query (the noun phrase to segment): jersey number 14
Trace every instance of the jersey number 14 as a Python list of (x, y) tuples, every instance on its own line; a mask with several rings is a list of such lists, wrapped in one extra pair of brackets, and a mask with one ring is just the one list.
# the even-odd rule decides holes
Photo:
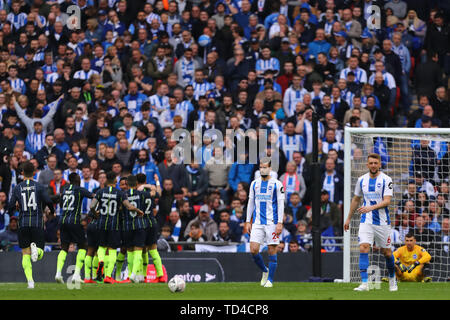
[(27, 194), (25, 193), (21, 193), (23, 201), (24, 208), (22, 209), (25, 211), (29, 210), (27, 209), (32, 209), (34, 212), (37, 208), (37, 204), (36, 201), (35, 192), (31, 192), (28, 196), (29, 196), (27, 202)]

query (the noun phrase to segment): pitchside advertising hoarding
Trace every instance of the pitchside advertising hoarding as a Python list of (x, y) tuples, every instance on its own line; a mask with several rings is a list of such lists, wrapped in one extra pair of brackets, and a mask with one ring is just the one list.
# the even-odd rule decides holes
[[(163, 269), (164, 273), (164, 278), (166, 281), (175, 276), (180, 276), (186, 282), (225, 282), (225, 275), (223, 267), (217, 258), (197, 258), (195, 257), (189, 258), (168, 257), (164, 259)], [(156, 282), (156, 271), (153, 264), (150, 264), (147, 269), (147, 276), (145, 282), (150, 283)]]

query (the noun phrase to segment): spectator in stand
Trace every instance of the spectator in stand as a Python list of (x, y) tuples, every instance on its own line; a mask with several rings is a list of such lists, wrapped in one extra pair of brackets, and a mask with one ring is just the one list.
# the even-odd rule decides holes
[[(320, 227), (321, 233), (327, 229), (332, 226), (336, 235), (341, 234), (342, 224), (342, 214), (341, 210), (336, 203), (329, 200), (329, 192), (323, 188), (321, 191), (321, 200), (320, 223)], [(309, 209), (306, 215), (307, 220), (310, 225), (312, 222), (312, 209)]]
[(418, 215), (415, 219), (415, 223), (414, 224), (415, 226), (413, 230), (414, 235), (416, 238), (417, 242), (422, 243), (423, 248), (432, 248), (433, 246), (432, 242), (436, 241), (435, 240), (435, 234), (431, 229), (427, 228), (425, 220), (423, 216), (422, 215)]
[[(184, 235), (187, 242), (190, 237), (192, 238), (192, 226), (198, 226), (201, 230), (205, 240), (212, 241), (214, 236), (218, 230), (217, 223), (211, 218), (208, 207), (204, 204), (199, 210), (198, 216), (194, 219), (190, 221), (186, 227)], [(194, 237), (195, 236), (199, 233), (195, 233)], [(194, 232), (197, 232), (196, 230), (194, 228)]]

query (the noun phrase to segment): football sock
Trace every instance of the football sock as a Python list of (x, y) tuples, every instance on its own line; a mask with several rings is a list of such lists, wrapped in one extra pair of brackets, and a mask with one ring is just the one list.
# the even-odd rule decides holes
[(163, 276), (162, 262), (159, 254), (156, 248), (152, 250), (149, 250), (149, 252), (152, 258), (154, 266), (155, 266), (157, 277)]
[(85, 258), (85, 279), (91, 279), (92, 261), (93, 259), (94, 258), (88, 255)]
[(57, 274), (60, 275), (61, 275), (62, 270), (66, 259), (67, 253), (65, 250), (61, 250), (59, 254), (58, 253), (57, 264)]
[(368, 253), (360, 253), (359, 265), (360, 269), (361, 278), (363, 283), (367, 283), (368, 281), (368, 276), (367, 269), (369, 265), (369, 260)]
[(394, 257), (392, 254), (390, 257), (386, 257), (386, 265), (388, 270), (389, 278), (393, 278), (395, 275), (395, 266)]
[(92, 259), (92, 271), (94, 276), (96, 276), (98, 268), (99, 260), (97, 255), (95, 255)]
[(259, 253), (255, 255), (252, 255), (253, 259), (256, 264), (263, 272), (267, 272), (267, 269), (265, 265), (261, 254)]
[(31, 256), (26, 254), (22, 256), (22, 266), (24, 270), (24, 272), (28, 282), (33, 281), (32, 273), (32, 269)]
[(142, 250), (135, 250), (134, 253), (133, 262), (133, 266), (132, 273), (136, 274), (137, 276), (141, 268), (142, 264)]
[(148, 252), (146, 252), (142, 254), (142, 272), (145, 277), (147, 274), (147, 269), (149, 261), (149, 259)]
[(104, 274), (108, 268), (110, 260), (109, 257), (109, 251), (111, 250), (107, 249), (106, 248), (106, 252), (107, 254), (105, 255), (104, 262)]
[(100, 262), (105, 262), (106, 247), (98, 247), (97, 254), (99, 263)]
[(117, 256), (116, 267), (116, 276), (115, 274), (116, 279), (120, 278), (120, 276), (125, 259), (125, 253), (124, 255), (121, 251)]
[(81, 269), (83, 266), (86, 256), (86, 250), (84, 249), (79, 249), (76, 258), (76, 265), (74, 274), (79, 275), (80, 275), (81, 271)]
[(109, 250), (109, 257), (107, 266), (105, 266), (106, 273), (105, 276), (110, 277), (111, 277), (112, 273), (113, 272), (117, 257), (117, 251), (115, 250)]
[(128, 251), (127, 254), (127, 261), (128, 267), (127, 265), (128, 272), (128, 276), (129, 278), (133, 270), (134, 264), (134, 251)]
[(273, 282), (273, 278), (275, 271), (277, 267), (277, 256), (276, 254), (274, 255), (269, 255), (269, 270), (268, 281)]
[(38, 255), (38, 259), (37, 259), (38, 261), (42, 259), (44, 254), (44, 252), (41, 248), (37, 247)]

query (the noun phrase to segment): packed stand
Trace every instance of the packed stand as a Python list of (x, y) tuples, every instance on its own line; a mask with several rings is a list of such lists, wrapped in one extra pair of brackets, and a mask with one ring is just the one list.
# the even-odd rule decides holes
[[(93, 192), (105, 185), (107, 171), (115, 172), (118, 184), (121, 177), (145, 172), (149, 184), (155, 183), (154, 174), (158, 175), (163, 190), (156, 209), (160, 232), (160, 249), (176, 251), (183, 249), (170, 241), (218, 241), (247, 242), (248, 236), (243, 229), (250, 183), (258, 174), (258, 162), (252, 164), (250, 151), (238, 152), (241, 135), (215, 145), (216, 135), (209, 129), (217, 129), (225, 136), (225, 130), (257, 130), (243, 139), (249, 143), (265, 138), (270, 142), (265, 151), (279, 156), (279, 167), (270, 174), (281, 181), (286, 191), (286, 211), (280, 251), (307, 251), (311, 249), (312, 119), (314, 110), (319, 116), (319, 160), (321, 164), (321, 229), (323, 236), (341, 236), (343, 209), (343, 127), (449, 127), (448, 77), (450, 73), (449, 5), (444, 1), (301, 0), (297, 2), (260, 0), (139, 1), (113, 0), (44, 1), (2, 0), (0, 5), (0, 95), (1, 139), (0, 248), (8, 250), (16, 239), (17, 220), (4, 212), (11, 189), (21, 181), (21, 162), (32, 160), (36, 168), (35, 180), (45, 185), (55, 199), (73, 171), (80, 174), (82, 186)], [(171, 151), (187, 136), (171, 136), (178, 129), (188, 129), (192, 144), (191, 155), (201, 160), (196, 164), (187, 164)], [(59, 242), (58, 217), (62, 208), (55, 203), (56, 215), (45, 220), (46, 242)], [(411, 186), (411, 193), (399, 207), (401, 218), (424, 205)], [(436, 204), (448, 215), (449, 199), (448, 182), (441, 182)], [(380, 7), (379, 28), (370, 28), (372, 12), (366, 9), (372, 4)], [(81, 22), (78, 30), (69, 9), (74, 3), (80, 8)], [(401, 226), (418, 227), (420, 217), (395, 222)], [(448, 232), (448, 217), (438, 222), (440, 230)], [(89, 199), (84, 199), (83, 214), (88, 214)], [(340, 248), (332, 245), (323, 250), (334, 251)], [(424, 219), (425, 228), (430, 228), (430, 219)], [(193, 140), (200, 137), (203, 143), (195, 145)], [(266, 137), (260, 129), (269, 130)]]

